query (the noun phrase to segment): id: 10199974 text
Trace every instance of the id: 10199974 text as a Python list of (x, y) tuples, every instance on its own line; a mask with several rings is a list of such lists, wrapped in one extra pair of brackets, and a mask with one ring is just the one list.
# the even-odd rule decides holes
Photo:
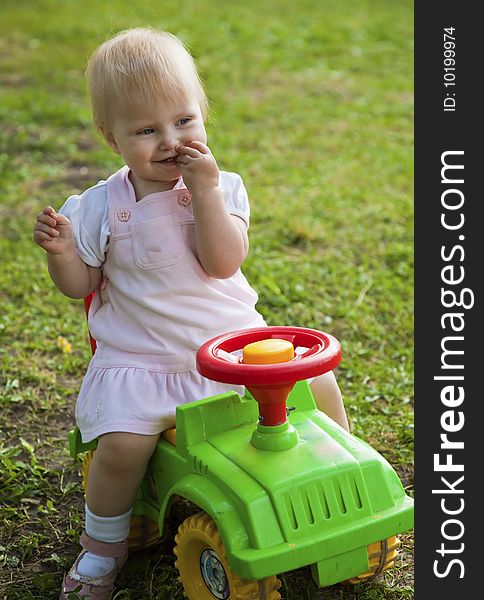
[(456, 56), (455, 31), (455, 27), (450, 27), (448, 28), (444, 28), (443, 37), (443, 68), (444, 70), (443, 81), (445, 93), (444, 97), (443, 106), (445, 112), (455, 112), (456, 108), (456, 95), (455, 90), (456, 70), (455, 66), (456, 62), (455, 57)]

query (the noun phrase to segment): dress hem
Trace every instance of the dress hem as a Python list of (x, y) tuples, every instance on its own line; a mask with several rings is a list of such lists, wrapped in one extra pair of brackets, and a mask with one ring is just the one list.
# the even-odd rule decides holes
[(142, 435), (155, 435), (160, 434), (167, 429), (173, 427), (175, 423), (171, 420), (167, 420), (165, 424), (161, 424), (155, 427), (153, 424), (139, 425), (133, 425), (133, 423), (119, 423), (107, 424), (101, 427), (85, 432), (84, 433), (78, 425), (81, 432), (82, 443), (88, 443), (104, 434), (113, 433), (130, 433)]

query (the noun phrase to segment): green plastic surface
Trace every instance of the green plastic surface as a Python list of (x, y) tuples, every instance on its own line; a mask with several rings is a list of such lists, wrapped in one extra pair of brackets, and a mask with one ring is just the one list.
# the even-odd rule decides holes
[[(295, 408), (289, 415), (291, 442), (281, 446), (253, 445), (253, 435), (285, 435), (284, 431), (269, 434), (257, 427), (258, 415), (257, 403), (250, 395), (240, 398), (236, 393), (228, 393), (177, 407), (177, 447), (161, 439), (152, 458), (134, 510), (135, 514), (145, 514), (158, 520), (161, 532), (170, 498), (176, 494), (193, 502), (213, 517), (220, 531), (231, 568), (243, 578), (260, 578), (309, 565), (318, 585), (330, 585), (368, 570), (367, 545), (411, 528), (413, 524), (413, 500), (406, 495), (397, 474), (385, 459), (368, 445), (344, 430), (317, 409), (307, 382), (298, 382), (287, 400)], [(73, 454), (86, 448), (79, 441), (70, 443)]]

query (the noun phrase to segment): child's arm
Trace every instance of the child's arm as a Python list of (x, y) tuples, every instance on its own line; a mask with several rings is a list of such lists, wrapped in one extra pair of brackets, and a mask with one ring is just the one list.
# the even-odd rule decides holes
[(78, 255), (70, 221), (64, 216), (56, 212), (52, 207), (48, 206), (42, 212), (38, 214), (34, 229), (34, 241), (47, 252), (48, 268), (52, 279), (61, 292), (71, 298), (84, 298), (97, 288), (101, 279), (101, 268), (90, 267), (83, 262)]
[(242, 219), (229, 213), (225, 205), (222, 191), (219, 186), (219, 170), (216, 162), (208, 147), (201, 142), (193, 141), (188, 145), (175, 147), (179, 155), (177, 160), (185, 183), (192, 195), (192, 202), (195, 220), (196, 241), (199, 259), (204, 269), (210, 276), (221, 279), (230, 277), (235, 273), (244, 261), (248, 251), (248, 241), (245, 223)]

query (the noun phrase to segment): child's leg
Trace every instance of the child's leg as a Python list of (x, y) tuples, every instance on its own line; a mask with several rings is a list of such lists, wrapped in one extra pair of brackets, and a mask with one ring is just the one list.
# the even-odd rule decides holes
[(131, 509), (146, 470), (147, 464), (155, 448), (159, 435), (149, 436), (127, 433), (110, 433), (100, 437), (89, 473), (86, 496), (86, 511), (85, 530), (88, 541), (84, 547), (88, 549), (78, 560), (65, 579), (60, 598), (67, 598), (69, 593), (79, 581), (84, 584), (80, 597), (85, 597), (106, 598), (110, 597), (115, 578), (126, 557), (125, 541), (129, 532), (130, 526)]
[(333, 372), (331, 371), (313, 379), (310, 385), (314, 398), (319, 409), (335, 421), (349, 432), (349, 426), (341, 394)]
[(101, 436), (90, 468), (86, 496), (86, 502), (91, 512), (100, 517), (112, 517), (126, 513), (132, 506), (145, 473), (148, 462), (154, 452), (159, 436), (143, 435), (120, 432), (115, 432)]

